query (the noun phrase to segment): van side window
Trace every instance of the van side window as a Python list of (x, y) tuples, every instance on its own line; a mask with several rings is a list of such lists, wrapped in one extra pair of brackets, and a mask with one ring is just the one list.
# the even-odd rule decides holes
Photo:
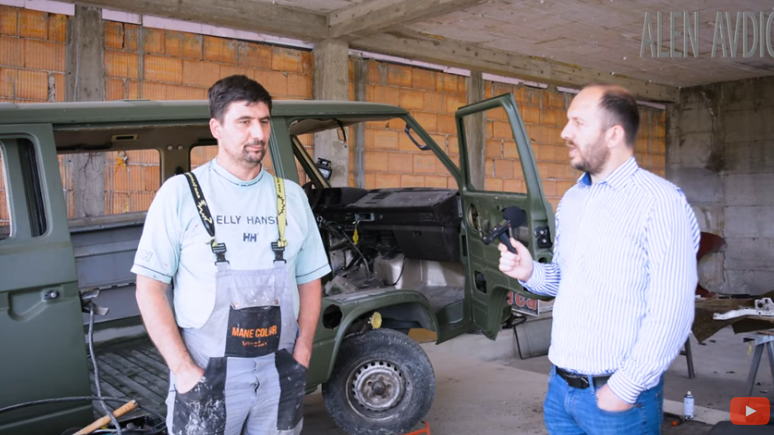
[(31, 142), (27, 139), (21, 139), (17, 140), (20, 165), (24, 182), (24, 187), (28, 208), (31, 229), (33, 238), (43, 235), (46, 231), (47, 227), (47, 218), (45, 214), (38, 161), (35, 148)]
[[(0, 240), (11, 237), (13, 230), (20, 232), (21, 236), (39, 237), (47, 231), (47, 218), (43, 200), (39, 167), (36, 150), (30, 139), (21, 138), (3, 138), (0, 142)], [(11, 208), (11, 200), (15, 202)], [(16, 194), (9, 193), (12, 189)]]
[(6, 188), (6, 182), (5, 178), (6, 173), (5, 168), (4, 150), (1, 144), (0, 147), (0, 240), (8, 238), (10, 234), (11, 224), (8, 199)]
[[(484, 112), (485, 137), (483, 146), (485, 150), (483, 174), (471, 176), (469, 188), (476, 191), (505, 192), (527, 194), (524, 175), (516, 143), (507, 114), (501, 106)], [(474, 175), (477, 171), (471, 166), (472, 162), (469, 158), (467, 171)], [(469, 115), (463, 119), (467, 120), (477, 115)], [(472, 148), (472, 144), (468, 144), (468, 148)], [(481, 121), (470, 119), (474, 122)]]
[[(149, 149), (147, 150), (127, 150), (100, 152), (94, 151), (85, 154), (88, 159), (74, 157), (84, 153), (63, 154), (59, 156), (59, 163), (62, 182), (65, 192), (65, 200), (68, 212), (68, 219), (73, 219), (75, 215), (75, 195), (78, 171), (77, 165), (89, 160), (104, 168), (101, 180), (95, 181), (104, 185), (104, 203), (104, 215), (114, 215), (147, 211), (161, 184), (161, 177), (160, 154), (158, 150)], [(82, 184), (88, 180), (81, 180)]]

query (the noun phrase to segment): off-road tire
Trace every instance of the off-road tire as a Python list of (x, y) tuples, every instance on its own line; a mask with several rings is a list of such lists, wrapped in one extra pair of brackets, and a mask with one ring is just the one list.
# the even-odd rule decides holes
[[(414, 430), (430, 409), (435, 394), (435, 381), (434, 372), (429, 359), (421, 347), (412, 339), (406, 335), (390, 329), (377, 329), (348, 338), (342, 344), (329, 382), (322, 385), (322, 392), (326, 408), (336, 424), (348, 434), (365, 435), (388, 435), (403, 434)], [(359, 381), (362, 387), (359, 391), (355, 388)], [(402, 390), (400, 395), (395, 393)]]

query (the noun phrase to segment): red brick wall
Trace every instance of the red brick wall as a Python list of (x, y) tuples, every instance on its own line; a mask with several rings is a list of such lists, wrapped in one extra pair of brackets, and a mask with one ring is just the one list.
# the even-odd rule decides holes
[[(0, 6), (0, 102), (32, 102), (65, 101), (65, 45), (67, 16), (7, 6)], [(3, 171), (4, 164), (0, 154), (0, 225), (7, 225), (9, 221)]]
[(205, 99), (207, 89), (220, 78), (234, 74), (244, 74), (262, 83), (277, 99), (303, 99), (312, 97), (312, 86), (313, 60), (311, 52), (270, 46), (209, 36), (158, 29), (141, 28), (136, 25), (114, 22), (105, 22), (105, 50), (106, 99)]
[[(441, 147), (458, 163), (457, 136), (453, 113), (466, 102), (466, 86), (464, 77), (412, 67), (370, 60), (368, 82), (366, 86), (366, 101), (398, 105), (406, 108)], [(448, 171), (432, 153), (419, 150), (403, 132), (405, 125), (402, 121), (368, 123), (365, 130), (365, 187), (370, 189), (389, 187), (452, 187)], [(350, 147), (350, 172), (354, 172), (355, 148), (354, 143)], [(354, 185), (354, 173), (350, 179)], [(354, 99), (352, 92), (350, 98)]]
[(105, 152), (106, 165), (104, 173), (105, 191), (105, 214), (117, 214), (147, 210), (161, 183), (160, 176), (159, 153), (154, 150), (143, 150), (141, 151), (115, 152)]
[[(453, 112), (466, 103), (467, 87), (466, 77), (413, 67), (370, 60), (366, 101), (401, 105), (409, 111), (459, 166), (458, 140)], [(573, 96), (553, 89), (544, 89), (486, 81), (486, 97), (509, 93), (513, 94), (533, 148), (545, 194), (555, 209), (561, 196), (574, 184), (580, 174), (569, 166), (567, 148), (559, 135), (566, 122), (566, 111)], [(366, 129), (365, 176), (366, 188), (395, 187), (457, 187), (444, 166), (431, 155), (418, 149), (403, 132), (403, 122), (386, 123), (370, 123)], [(487, 111), (486, 141), (485, 190), (525, 192), (524, 177), (506, 114), (503, 110)], [(665, 112), (657, 109), (641, 108), (642, 122), (637, 144), (637, 159), (642, 166), (664, 176), (665, 170)], [(350, 156), (350, 169), (354, 172), (355, 148), (353, 144)], [(350, 71), (351, 81), (355, 74)], [(354, 174), (350, 183), (354, 185)]]
[[(206, 99), (208, 88), (219, 79), (234, 74), (244, 74), (263, 84), (275, 99), (312, 99), (313, 58), (311, 52), (264, 45), (255, 43), (169, 30), (142, 28), (136, 25), (116, 22), (105, 22), (105, 83), (107, 100), (128, 99), (174, 100), (181, 99)], [(126, 165), (116, 166), (116, 153), (110, 153), (106, 175), (106, 212), (114, 213), (146, 210), (159, 184), (160, 176), (157, 153), (130, 151), (127, 155)], [(216, 146), (196, 148), (192, 153), (194, 167), (215, 157)], [(311, 152), (312, 138), (307, 135), (301, 140)], [(264, 161), (268, 170), (272, 171), (270, 155)], [(132, 171), (142, 172), (142, 176), (132, 175)]]
[(0, 5), (0, 101), (15, 102), (24, 102), (65, 101), (65, 45), (67, 16)]
[[(487, 82), (486, 97), (508, 93), (513, 94), (532, 146), (545, 195), (555, 210), (560, 199), (569, 188), (576, 183), (580, 173), (569, 165), (568, 150), (560, 134), (566, 123), (566, 111), (574, 95), (551, 89), (539, 89), (526, 86)], [(497, 116), (487, 119), (486, 190), (525, 192), (523, 175), (504, 111), (494, 112)], [(657, 109), (640, 107), (641, 123), (636, 146), (636, 159), (641, 166), (663, 176), (665, 175), (665, 112)]]

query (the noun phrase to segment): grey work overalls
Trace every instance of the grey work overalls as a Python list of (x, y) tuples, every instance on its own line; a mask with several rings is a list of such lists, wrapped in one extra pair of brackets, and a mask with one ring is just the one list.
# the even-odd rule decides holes
[(182, 338), (195, 363), (204, 369), (204, 376), (191, 390), (181, 394), (176, 393), (174, 378), (170, 374), (170, 389), (167, 401), (167, 424), (169, 433), (174, 435), (299, 434), (302, 426), (303, 409), (302, 405), (307, 373), (306, 368), (295, 360), (292, 355), (299, 328), (293, 310), (293, 300), (287, 288), (286, 262), (283, 257), (284, 248), (285, 200), (283, 180), (275, 176), (280, 240), (271, 244), (275, 257), (273, 268), (254, 270), (232, 270), (226, 257), (226, 246), (222, 243), (216, 243), (214, 223), (196, 177), (190, 172), (185, 174), (187, 178), (204, 226), (212, 238), (211, 245), (217, 264), (215, 308), (202, 328), (185, 328), (182, 333)]

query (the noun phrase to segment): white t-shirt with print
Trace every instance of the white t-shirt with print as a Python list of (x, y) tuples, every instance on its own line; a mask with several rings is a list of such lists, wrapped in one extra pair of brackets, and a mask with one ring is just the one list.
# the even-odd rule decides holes
[[(178, 326), (185, 328), (197, 328), (203, 326), (214, 308), (215, 296), (216, 257), (210, 246), (211, 237), (203, 225), (185, 175), (178, 175), (167, 180), (158, 191), (148, 211), (143, 232), (131, 271), (169, 284), (174, 279), (174, 306)], [(276, 187), (272, 175), (263, 169), (254, 180), (241, 181), (213, 160), (191, 171), (196, 175), (214, 221), (216, 241), (226, 245), (226, 256), (231, 268), (241, 270), (273, 268), (274, 253), (270, 244), (278, 240)], [(288, 291), (292, 292), (296, 318), (299, 312), (298, 284), (303, 284), (322, 277), (331, 271), (317, 225), (305, 194), (297, 183), (285, 179), (286, 200), (288, 207), (285, 237), (288, 242), (284, 252), (288, 274)]]

